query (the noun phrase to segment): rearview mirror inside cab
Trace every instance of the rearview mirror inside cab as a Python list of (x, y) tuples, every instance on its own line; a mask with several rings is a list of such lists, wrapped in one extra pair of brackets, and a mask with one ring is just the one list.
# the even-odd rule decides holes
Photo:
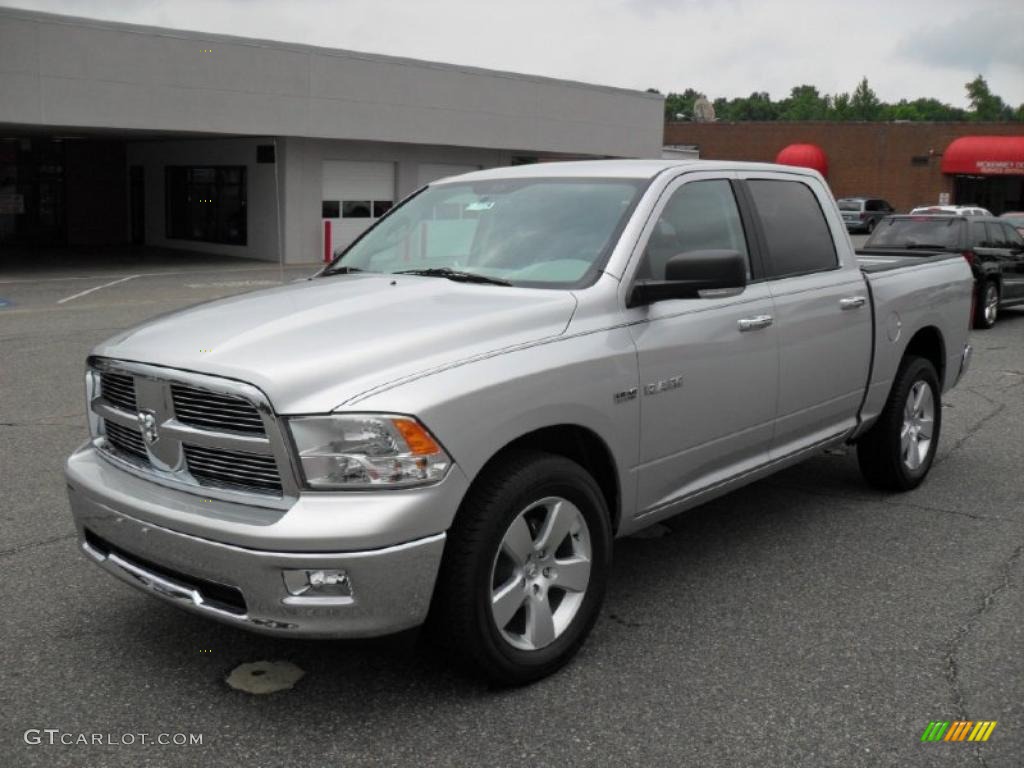
[(677, 254), (667, 261), (665, 269), (665, 280), (640, 280), (635, 283), (627, 302), (628, 308), (670, 299), (701, 298), (701, 291), (733, 289), (743, 290), (747, 282), (747, 265), (745, 257), (738, 252), (730, 250), (701, 250)]

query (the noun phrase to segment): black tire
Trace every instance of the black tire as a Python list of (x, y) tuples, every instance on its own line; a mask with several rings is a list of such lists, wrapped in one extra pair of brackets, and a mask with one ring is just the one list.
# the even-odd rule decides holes
[(876, 227), (877, 221), (873, 219), (870, 219), (867, 225), (867, 233), (872, 234)]
[[(997, 318), (1000, 295), (999, 285), (994, 281), (988, 280), (979, 283), (977, 290), (977, 296), (975, 304), (975, 311), (974, 326), (978, 329), (989, 329), (994, 326)], [(995, 306), (991, 315), (986, 315), (986, 306), (993, 297), (994, 293)]]
[[(561, 456), (531, 451), (514, 451), (502, 457), (475, 481), (461, 506), (448, 535), (428, 624), (429, 634), (440, 647), (451, 651), (452, 658), (500, 685), (523, 685), (553, 673), (573, 657), (593, 626), (603, 600), (611, 556), (612, 538), (609, 512), (601, 490), (589, 473), (576, 463)], [(517, 649), (502, 634), (490, 609), (496, 559), (506, 533), (522, 512), (541, 500), (555, 496), (569, 501), (579, 510), (586, 524), (591, 552), (590, 579), (571, 620), (549, 645), (532, 650)]]
[[(868, 483), (880, 489), (896, 491), (908, 491), (920, 485), (927, 475), (933, 462), (941, 431), (941, 390), (934, 366), (925, 358), (909, 356), (902, 361), (883, 411), (873, 426), (857, 443), (857, 452), (860, 469)], [(927, 454), (918, 467), (912, 469), (905, 461), (901, 444), (905, 408), (912, 389), (919, 382), (923, 382), (931, 391), (934, 416)]]

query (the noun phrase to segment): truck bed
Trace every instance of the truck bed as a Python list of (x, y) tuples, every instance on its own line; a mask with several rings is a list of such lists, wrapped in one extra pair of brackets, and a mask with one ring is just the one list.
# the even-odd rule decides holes
[(898, 249), (861, 249), (855, 251), (858, 263), (863, 273), (875, 273), (946, 260), (962, 258), (960, 254), (953, 252)]

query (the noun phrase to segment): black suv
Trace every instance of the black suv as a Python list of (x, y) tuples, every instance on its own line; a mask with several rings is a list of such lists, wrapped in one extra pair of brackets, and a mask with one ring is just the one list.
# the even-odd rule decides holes
[(843, 220), (849, 232), (862, 231), (872, 233), (881, 219), (895, 212), (894, 208), (884, 199), (868, 197), (845, 197), (837, 200)]
[(889, 216), (879, 224), (860, 252), (911, 253), (958, 252), (971, 264), (976, 284), (974, 321), (977, 328), (992, 328), (1000, 308), (1024, 303), (1024, 238), (1008, 221), (992, 217), (935, 215)]

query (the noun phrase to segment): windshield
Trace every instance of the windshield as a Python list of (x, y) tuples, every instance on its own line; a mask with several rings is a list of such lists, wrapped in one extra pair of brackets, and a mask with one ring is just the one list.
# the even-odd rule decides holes
[(921, 216), (920, 218), (886, 219), (879, 223), (875, 231), (865, 244), (864, 248), (879, 247), (893, 247), (897, 248), (914, 247), (933, 247), (937, 249), (957, 250), (959, 247), (960, 219)]
[(488, 277), (514, 285), (536, 287), (578, 287), (593, 280), (601, 269), (648, 181), (631, 179), (505, 179), (445, 184), (429, 187), (392, 211), (330, 265), (324, 274), (352, 271), (387, 273), (432, 271), (426, 274), (449, 277), (453, 271)]
[(837, 201), (840, 210), (845, 211), (860, 211), (861, 209), (862, 201), (858, 200), (841, 200), (843, 199)]

